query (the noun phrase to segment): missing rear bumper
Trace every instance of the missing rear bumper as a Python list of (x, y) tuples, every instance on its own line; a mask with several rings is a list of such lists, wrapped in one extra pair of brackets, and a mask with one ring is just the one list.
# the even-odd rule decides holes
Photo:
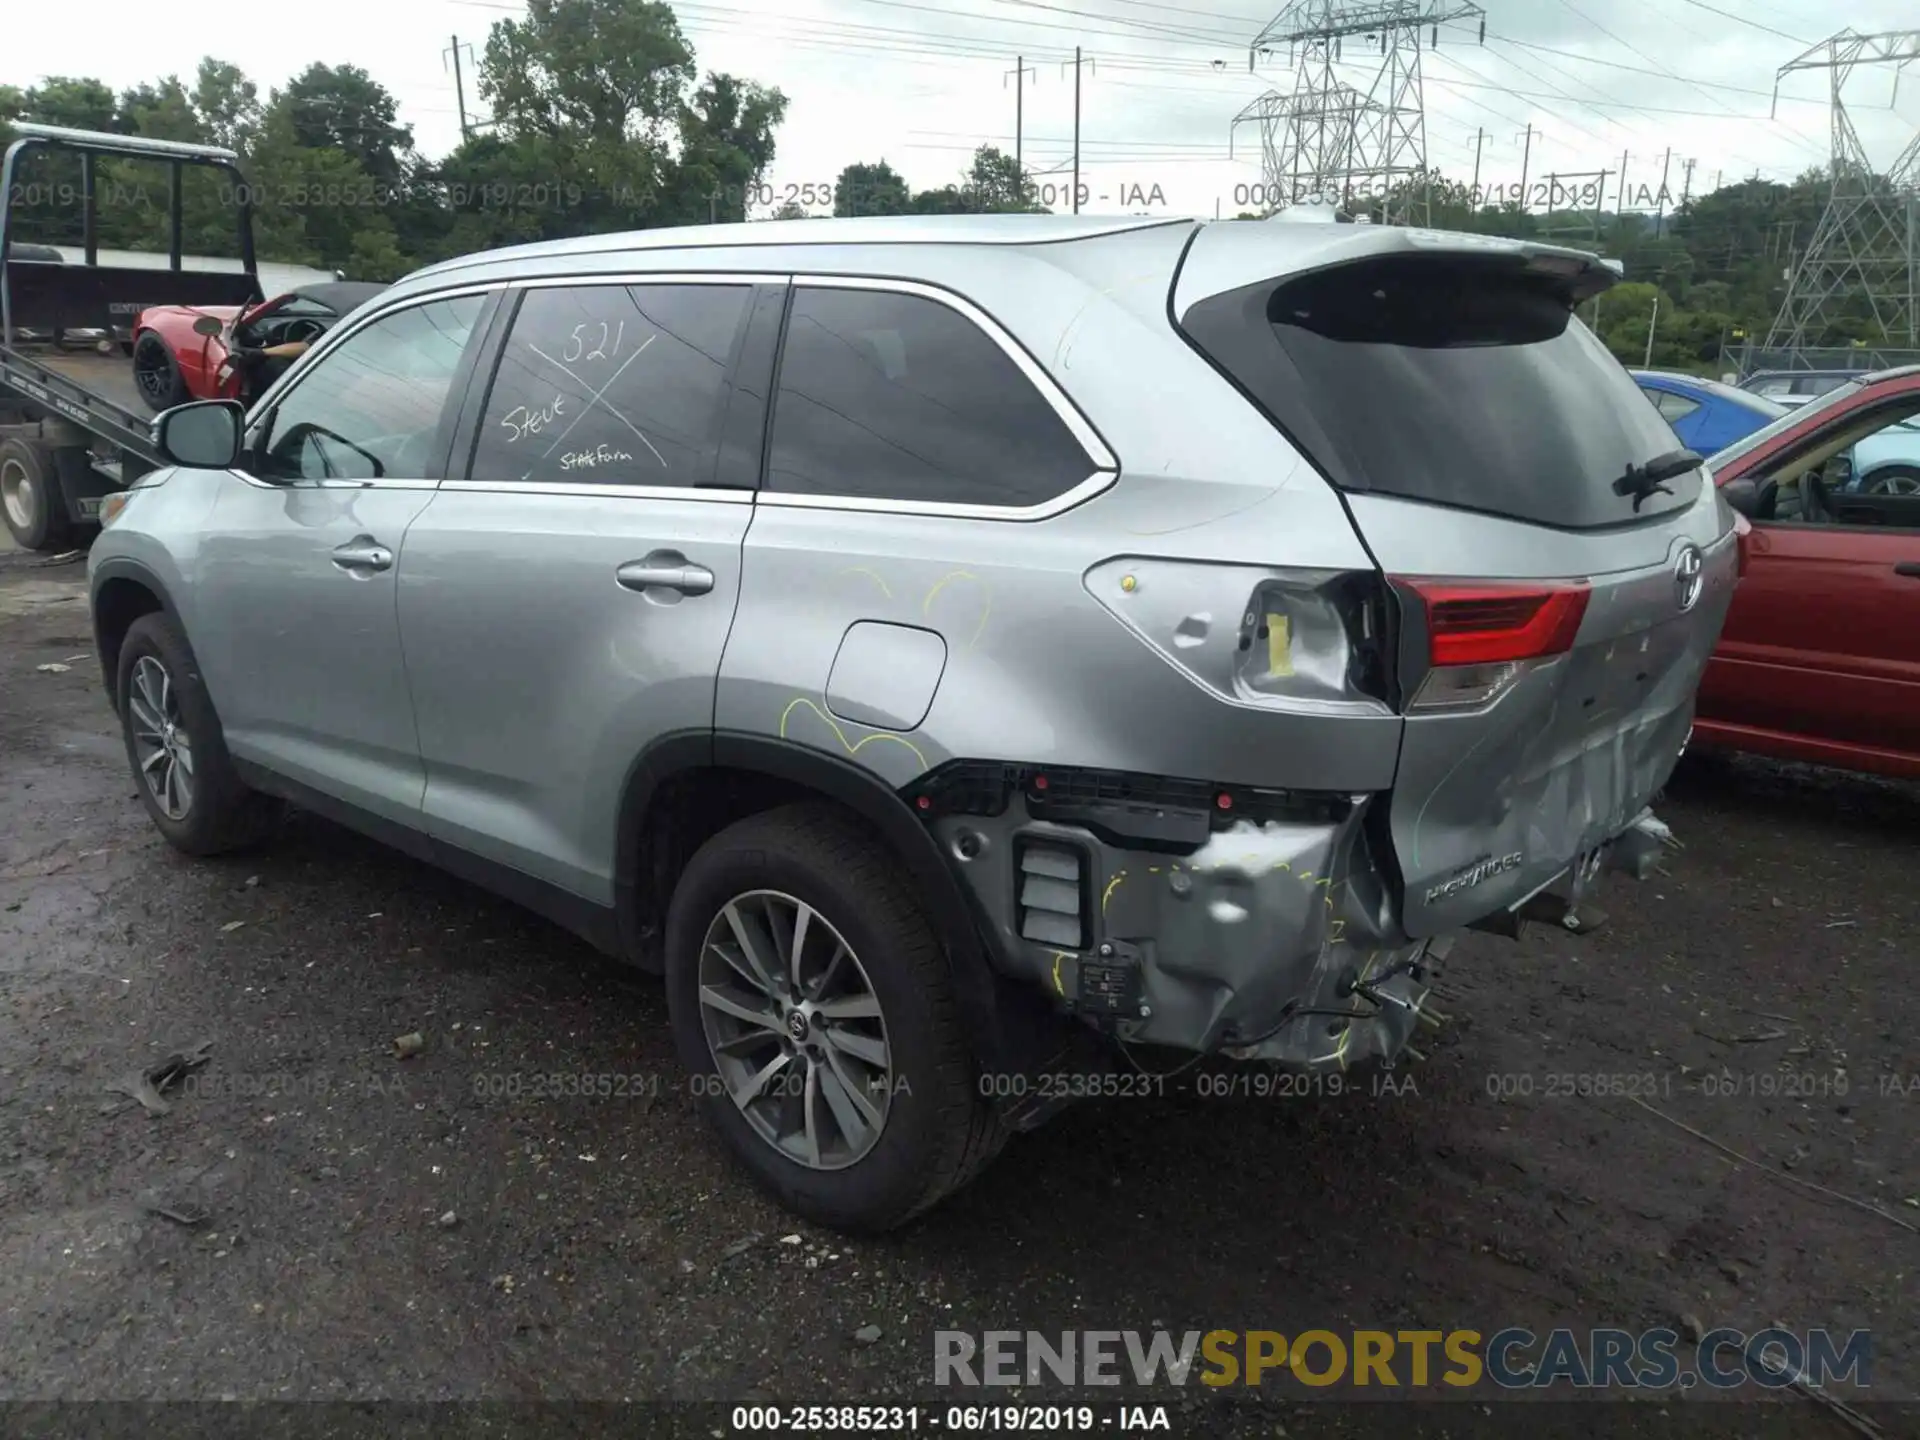
[(1468, 928), (1509, 938), (1517, 938), (1523, 921), (1551, 925), (1576, 935), (1590, 934), (1605, 926), (1608, 917), (1587, 898), (1594, 883), (1602, 873), (1619, 872), (1642, 881), (1656, 870), (1662, 853), (1680, 846), (1667, 825), (1646, 808), (1618, 836), (1577, 859), (1565, 871), (1507, 909), (1476, 921)]
[(928, 821), (998, 941), (1006, 968), (1041, 988), (1059, 1010), (1123, 1045), (1155, 1046), (1317, 1070), (1398, 1058), (1418, 1028), (1439, 1023), (1427, 1003), (1439, 947), (1397, 932), (1383, 881), (1366, 847), (1366, 796), (1303, 807), (1290, 818), (1239, 819), (1200, 831), (1207, 838), (1174, 852), (1126, 842), (1086, 825), (1063, 824), (1014, 793), (998, 814), (938, 814)]

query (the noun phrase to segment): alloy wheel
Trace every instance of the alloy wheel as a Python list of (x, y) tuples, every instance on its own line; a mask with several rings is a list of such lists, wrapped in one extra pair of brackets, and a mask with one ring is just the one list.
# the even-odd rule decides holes
[(165, 666), (154, 656), (142, 655), (134, 667), (128, 705), (138, 769), (144, 783), (167, 819), (183, 821), (192, 806), (194, 775), (191, 741), (179, 714), (178, 697)]
[(171, 387), (171, 377), (164, 352), (143, 346), (137, 353), (134, 369), (136, 383), (144, 398), (155, 404), (163, 404), (168, 397)]
[(740, 893), (721, 907), (706, 931), (697, 968), (702, 1029), (721, 1085), (753, 1130), (784, 1156), (813, 1170), (840, 1170), (865, 1158), (883, 1134), (893, 1090), (891, 1056), (881, 1005), (860, 959), (829, 921), (805, 902), (773, 890)]

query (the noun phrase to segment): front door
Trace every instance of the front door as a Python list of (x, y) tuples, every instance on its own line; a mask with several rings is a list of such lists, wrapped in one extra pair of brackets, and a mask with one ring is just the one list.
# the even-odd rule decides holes
[(1745, 746), (1853, 767), (1920, 773), (1920, 496), (1880, 488), (1854, 471), (1861, 456), (1877, 454), (1882, 438), (1920, 410), (1920, 392), (1894, 402), (1853, 407), (1744, 471), (1763, 487), (1749, 542), (1749, 565), (1700, 696), (1702, 724), (1738, 737)]
[(649, 742), (672, 733), (711, 732), (716, 676), (734, 618), (784, 284), (712, 276), (630, 284), (575, 281), (527, 287), (501, 349), (485, 405), (469, 406), (474, 437), (470, 474), (449, 480), (410, 535), (398, 604), (426, 770), (424, 829), (437, 840), (604, 906), (612, 903), (621, 782)]
[(219, 494), (199, 553), (195, 644), (232, 753), (375, 815), (405, 823), (417, 819), (424, 780), (396, 619), (396, 579), (409, 528), (434, 497), (449, 434), (449, 399), (467, 342), (485, 305), (485, 296), (471, 295), (407, 307), (356, 329), (315, 359), (254, 426), (249, 473), (236, 473)]

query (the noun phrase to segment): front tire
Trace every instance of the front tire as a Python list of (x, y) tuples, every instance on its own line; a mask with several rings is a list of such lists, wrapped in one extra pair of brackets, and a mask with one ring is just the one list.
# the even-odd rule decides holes
[(999, 1146), (994, 1112), (981, 1098), (945, 954), (909, 883), (885, 849), (853, 819), (829, 805), (803, 803), (748, 817), (708, 841), (692, 858), (673, 893), (666, 928), (667, 993), (675, 1042), (709, 1120), (754, 1178), (792, 1212), (838, 1231), (877, 1234), (903, 1225), (967, 1182)]
[(165, 341), (156, 332), (146, 331), (137, 338), (133, 347), (132, 360), (135, 383), (143, 401), (152, 411), (161, 412), (192, 399), (180, 373), (176, 359)]
[(169, 616), (158, 612), (140, 617), (130, 626), (120, 649), (115, 690), (128, 757), (140, 798), (165, 840), (190, 856), (211, 856), (255, 843), (271, 831), (282, 813), (279, 803), (248, 788), (240, 779), (225, 746), (219, 722), (184, 634)]

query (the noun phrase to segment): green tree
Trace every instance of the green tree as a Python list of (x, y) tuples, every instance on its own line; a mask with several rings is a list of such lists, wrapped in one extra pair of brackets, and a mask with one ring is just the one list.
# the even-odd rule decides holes
[(336, 149), (353, 158), (368, 177), (384, 186), (395, 186), (403, 177), (406, 160), (414, 148), (411, 127), (399, 123), (396, 99), (364, 70), (352, 65), (331, 66), (315, 62), (271, 97), (270, 109), (285, 112), (295, 142), (306, 149)]
[(875, 163), (854, 163), (843, 168), (836, 183), (834, 197), (834, 215), (842, 217), (869, 215), (894, 215), (908, 213), (911, 205), (911, 193), (907, 182), (882, 159)]
[(710, 74), (697, 84), (694, 55), (670, 7), (652, 0), (532, 0), (525, 20), (501, 20), (492, 27), (480, 65), (479, 90), (493, 111), (493, 132), (465, 143), (440, 168), (456, 216), (449, 245), (482, 238), (486, 243), (699, 221), (742, 219), (775, 149), (775, 133), (788, 103), (780, 92), (731, 75)]
[(118, 116), (121, 125), (128, 133), (147, 138), (194, 143), (207, 143), (205, 128), (185, 88), (177, 77), (169, 76), (156, 85), (143, 84), (123, 92), (119, 103)]
[(775, 152), (774, 131), (784, 117), (787, 101), (782, 93), (727, 74), (709, 75), (690, 100), (681, 104), (679, 118), (679, 154), (669, 169), (672, 178), (665, 219), (670, 223), (711, 219), (742, 220)]
[(97, 131), (118, 131), (118, 103), (112, 90), (97, 78), (49, 77), (25, 92), (25, 102), (19, 118), (44, 124)]
[(670, 6), (650, 0), (530, 0), (525, 20), (498, 20), (491, 29), (480, 66), (480, 92), (507, 133), (533, 132), (578, 143), (643, 141), (661, 145), (678, 116), (683, 91), (697, 76), (693, 53)]
[(200, 60), (191, 100), (209, 142), (241, 152), (248, 149), (260, 123), (261, 107), (257, 87), (238, 67), (210, 56)]
[[(395, 278), (405, 266), (381, 189), (356, 155), (343, 148), (305, 145), (295, 106), (280, 104), (278, 95), (268, 107), (248, 161), (255, 195), (256, 247), (264, 257), (346, 271), (358, 279), (381, 280)], [(381, 261), (376, 270), (365, 268), (374, 258)]]
[(968, 171), (965, 185), (978, 209), (984, 212), (1046, 213), (1037, 198), (1037, 187), (1015, 158), (988, 144), (982, 144), (976, 151)]

